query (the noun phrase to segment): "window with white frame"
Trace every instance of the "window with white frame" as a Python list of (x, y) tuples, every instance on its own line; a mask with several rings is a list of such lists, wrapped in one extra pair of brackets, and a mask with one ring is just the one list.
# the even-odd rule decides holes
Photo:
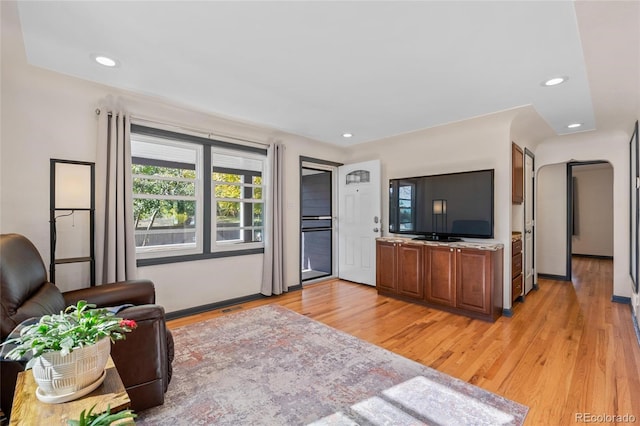
[(212, 163), (212, 203), (214, 207), (212, 211), (212, 240), (215, 249), (225, 250), (242, 245), (246, 247), (263, 247), (264, 190), (263, 179), (266, 157), (253, 154), (229, 151), (214, 148), (211, 155)]
[(132, 178), (136, 249), (138, 264), (142, 265), (234, 255), (260, 253), (264, 248), (265, 184), (263, 178), (266, 168), (266, 149), (257, 148), (141, 126), (133, 124), (131, 134)]
[(197, 145), (166, 140), (136, 134), (131, 136), (132, 168), (133, 209), (136, 249), (139, 258), (173, 255), (184, 255), (202, 252), (202, 202), (201, 167), (202, 147)]

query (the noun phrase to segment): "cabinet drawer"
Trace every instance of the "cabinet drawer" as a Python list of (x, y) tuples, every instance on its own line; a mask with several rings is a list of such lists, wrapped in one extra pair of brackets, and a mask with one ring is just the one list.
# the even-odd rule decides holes
[(512, 300), (514, 300), (518, 298), (522, 293), (522, 274), (519, 274), (517, 277), (512, 280)]
[(517, 240), (512, 241), (512, 255), (522, 252), (522, 241), (521, 239), (517, 239)]
[(522, 273), (522, 253), (516, 253), (512, 258), (512, 278), (514, 278), (518, 275)]

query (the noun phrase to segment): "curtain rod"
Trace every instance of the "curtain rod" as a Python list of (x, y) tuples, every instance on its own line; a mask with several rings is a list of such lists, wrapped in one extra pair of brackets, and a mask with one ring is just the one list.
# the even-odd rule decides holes
[[(240, 138), (234, 136), (188, 127), (175, 123), (158, 121), (153, 119), (137, 115), (131, 114), (130, 116), (132, 120), (146, 122), (158, 126), (170, 127), (196, 134), (197, 136), (209, 139), (216, 137), (231, 139), (235, 141), (259, 145), (262, 147), (270, 147), (269, 143), (262, 142)], [(95, 108), (96, 115), (101, 115), (101, 108)], [(109, 111), (107, 114), (111, 116), (113, 113)]]

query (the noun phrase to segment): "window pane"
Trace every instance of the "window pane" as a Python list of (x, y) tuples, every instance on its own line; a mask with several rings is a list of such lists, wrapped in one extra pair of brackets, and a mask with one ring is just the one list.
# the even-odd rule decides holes
[(134, 206), (135, 232), (136, 247), (145, 247), (192, 244), (196, 244), (196, 224), (195, 217), (196, 201), (159, 200), (155, 199), (134, 199)]
[(252, 213), (253, 221), (252, 226), (262, 226), (263, 224), (263, 204), (261, 203), (255, 203), (251, 206), (253, 206)]
[[(147, 165), (132, 163), (132, 173), (134, 174), (163, 177), (180, 177), (184, 178), (195, 179), (195, 170), (189, 167), (190, 168), (176, 168)], [(138, 159), (138, 161), (144, 161), (144, 159)], [(184, 166), (188, 167), (189, 165)]]
[(196, 253), (201, 247), (201, 224), (197, 214), (203, 207), (197, 202), (202, 198), (199, 173), (202, 149), (199, 145), (179, 141), (132, 133), (131, 137), (132, 171), (133, 176), (132, 183), (136, 247), (141, 258), (161, 257), (189, 253)]
[(212, 163), (213, 167), (240, 170), (245, 170), (255, 172), (263, 172), (263, 159), (259, 158), (253, 158), (249, 155), (246, 156), (242, 154), (238, 153), (237, 154), (230, 151), (223, 153), (214, 149), (212, 156)]
[(411, 208), (411, 200), (407, 200), (399, 199), (398, 205), (402, 208)]
[(262, 228), (253, 231), (253, 241), (256, 242), (262, 242), (262, 238), (263, 232)]
[(132, 185), (134, 194), (168, 195), (187, 196), (195, 196), (196, 192), (195, 182), (190, 182), (172, 181), (152, 179), (137, 178), (133, 178)]
[(241, 207), (242, 203), (236, 202), (218, 201), (216, 204), (217, 226), (221, 226), (221, 224), (233, 224), (233, 226), (240, 226), (240, 219)]
[(236, 174), (227, 173), (213, 172), (212, 175), (212, 179), (213, 181), (224, 182), (230, 182), (241, 183), (242, 181), (242, 175)]
[[(237, 152), (230, 150), (225, 150), (214, 147), (212, 151), (211, 161), (212, 173), (212, 201), (215, 205), (215, 211), (213, 231), (215, 233), (212, 237), (214, 249), (227, 250), (234, 246), (241, 250), (244, 244), (259, 243), (263, 240), (263, 224), (264, 206), (262, 202), (255, 203), (254, 200), (263, 200), (264, 192), (262, 185), (262, 175), (266, 157), (250, 153)], [(262, 247), (258, 244), (250, 247)]]
[(137, 159), (151, 160), (156, 163), (177, 163), (195, 165), (197, 161), (197, 145), (190, 146), (183, 143), (174, 143), (165, 141), (161, 141), (155, 138), (143, 135), (132, 133), (131, 138), (132, 142), (131, 149), (131, 154), (133, 163), (141, 163)]
[(253, 188), (252, 195), (253, 199), (257, 200), (261, 200), (262, 198), (262, 188), (260, 187), (258, 188)]
[(237, 185), (219, 184), (215, 184), (215, 198), (241, 198), (241, 186)]
[(399, 189), (399, 198), (402, 199), (411, 199), (412, 197), (412, 187), (410, 186), (400, 186)]
[(240, 241), (240, 233), (241, 233), (240, 229), (231, 229), (225, 226), (216, 228), (216, 241), (219, 242)]

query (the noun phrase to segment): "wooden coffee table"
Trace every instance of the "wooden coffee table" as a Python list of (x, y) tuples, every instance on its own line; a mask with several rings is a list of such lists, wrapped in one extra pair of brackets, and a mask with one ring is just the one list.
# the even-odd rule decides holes
[(127, 409), (130, 405), (130, 400), (115, 366), (110, 357), (106, 366), (106, 376), (104, 382), (92, 392), (81, 398), (70, 402), (55, 404), (42, 403), (36, 396), (37, 385), (30, 370), (19, 373), (17, 379), (9, 426), (26, 425), (67, 425), (67, 419), (79, 419), (82, 411), (87, 411), (95, 405), (93, 412), (98, 413), (105, 412), (109, 406), (112, 413)]

